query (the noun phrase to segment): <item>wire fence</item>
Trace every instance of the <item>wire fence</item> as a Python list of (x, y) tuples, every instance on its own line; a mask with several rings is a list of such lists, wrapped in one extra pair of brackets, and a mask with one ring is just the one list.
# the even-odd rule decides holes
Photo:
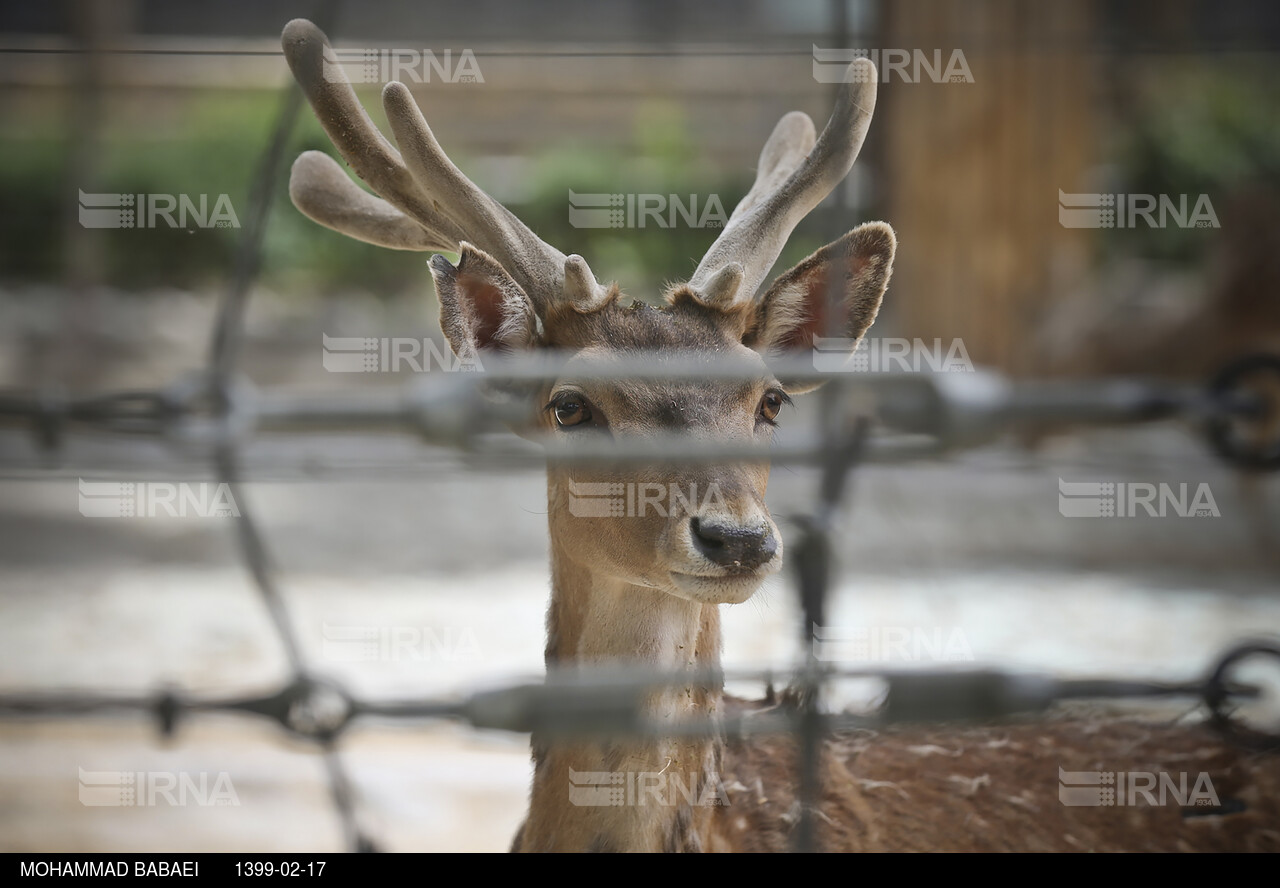
[[(511, 385), (554, 379), (563, 366), (564, 355), (492, 361), (487, 369), (445, 375), (395, 397), (268, 397), (208, 375), (204, 386), (185, 382), (175, 389), (63, 400), (10, 393), (0, 400), (0, 415), (22, 418), (49, 444), (80, 426), (113, 432), (209, 441), (215, 476), (228, 484), (241, 513), (235, 524), (239, 547), (293, 676), (273, 694), (239, 697), (196, 697), (173, 689), (139, 697), (67, 692), (0, 696), (0, 715), (73, 717), (123, 710), (151, 716), (165, 735), (184, 717), (212, 712), (231, 712), (266, 718), (318, 746), (324, 756), (333, 799), (352, 849), (372, 850), (377, 844), (358, 827), (351, 785), (336, 743), (355, 719), (450, 719), (481, 729), (536, 733), (548, 737), (594, 735), (740, 737), (762, 732), (795, 732), (800, 739), (802, 812), (796, 833), (797, 849), (813, 847), (812, 804), (818, 793), (818, 748), (827, 732), (896, 722), (990, 719), (1046, 710), (1059, 700), (1185, 696), (1205, 703), (1216, 724), (1240, 741), (1266, 745), (1275, 739), (1254, 736), (1229, 719), (1231, 704), (1258, 691), (1232, 682), (1227, 667), (1249, 653), (1280, 655), (1277, 646), (1256, 642), (1232, 649), (1202, 682), (1081, 681), (992, 670), (909, 671), (843, 668), (818, 660), (810, 639), (825, 620), (830, 581), (833, 525), (855, 467), (870, 459), (903, 459), (940, 453), (978, 441), (1019, 419), (1049, 416), (1108, 422), (1137, 421), (1184, 413), (1207, 423), (1256, 413), (1258, 404), (1245, 393), (1121, 382), (1099, 387), (1020, 384), (973, 396), (974, 379), (956, 391), (946, 375), (865, 377), (854, 374), (820, 374), (796, 361), (775, 361), (770, 370), (788, 378), (827, 379), (824, 434), (773, 451), (672, 436), (562, 448), (550, 441), (516, 450), (492, 442), (502, 424), (528, 418), (518, 402), (501, 396)], [(457, 699), (364, 700), (331, 679), (318, 676), (303, 656), (260, 523), (245, 498), (237, 448), (260, 428), (308, 433), (323, 428), (415, 431), (433, 443), (451, 445), (474, 458), (479, 469), (495, 465), (532, 467), (550, 460), (620, 464), (686, 463), (786, 457), (820, 466), (820, 488), (789, 557), (795, 571), (807, 660), (787, 679), (807, 705), (793, 713), (657, 725), (645, 719), (646, 697), (658, 687), (704, 681), (719, 687), (726, 679), (769, 682), (779, 677), (764, 669), (702, 675), (609, 671), (550, 673), (543, 682), (518, 684)], [(682, 356), (656, 355), (578, 370), (592, 378), (745, 379), (743, 365)], [(847, 677), (874, 677), (886, 682), (885, 702), (878, 714), (833, 716), (821, 712), (816, 704), (827, 681)], [(851, 391), (879, 393), (882, 410), (911, 432), (872, 436), (870, 420)]]

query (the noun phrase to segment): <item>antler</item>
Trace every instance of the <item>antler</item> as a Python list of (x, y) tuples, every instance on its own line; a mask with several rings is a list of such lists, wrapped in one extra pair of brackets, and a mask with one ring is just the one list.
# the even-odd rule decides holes
[(320, 151), (305, 151), (293, 165), (289, 192), (296, 207), (314, 221), (359, 240), (394, 249), (458, 251), (465, 240), (495, 257), (527, 294), (541, 316), (556, 303), (569, 302), (584, 312), (600, 305), (607, 295), (580, 256), (566, 256), (540, 239), (513, 214), (474, 184), (451, 162), (435, 138), (406, 86), (398, 82), (388, 83), (382, 93), (384, 109), (400, 152), (390, 144), (367, 116), (321, 30), (305, 19), (294, 19), (283, 30), (282, 41), (285, 57), (324, 129), (346, 162), (380, 197), (361, 190), (332, 158)]
[(761, 152), (755, 184), (735, 209), (724, 230), (703, 258), (688, 285), (707, 302), (721, 305), (751, 299), (782, 250), (793, 229), (847, 175), (860, 150), (874, 110), (877, 78), (875, 66), (868, 59), (857, 59), (848, 68), (830, 120), (815, 145), (815, 126), (804, 112), (790, 112), (780, 120)]

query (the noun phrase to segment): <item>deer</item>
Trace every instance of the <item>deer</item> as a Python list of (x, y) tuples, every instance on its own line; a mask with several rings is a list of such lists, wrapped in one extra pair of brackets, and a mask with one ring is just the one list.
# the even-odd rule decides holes
[[(288, 65), (341, 158), (374, 193), (362, 189), (333, 157), (317, 150), (301, 154), (293, 165), (288, 191), (297, 210), (322, 226), (384, 248), (429, 252), (443, 335), (459, 360), (550, 350), (569, 355), (554, 379), (529, 392), (533, 432), (555, 440), (639, 441), (676, 433), (694, 440), (768, 445), (787, 404), (816, 385), (779, 379), (770, 371), (770, 356), (811, 353), (815, 336), (838, 334), (852, 351), (876, 318), (890, 280), (897, 242), (889, 224), (866, 221), (764, 285), (793, 230), (848, 174), (863, 144), (876, 103), (877, 75), (869, 59), (854, 60), (836, 93), (834, 110), (820, 135), (809, 116), (797, 111), (783, 115), (762, 149), (754, 183), (687, 281), (668, 287), (659, 305), (625, 301), (618, 285), (600, 283), (583, 258), (554, 249), (470, 180), (445, 154), (406, 85), (390, 81), (380, 94), (395, 146), (373, 124), (348, 82), (324, 64), (330, 44), (316, 25), (300, 18), (286, 25), (281, 39)], [(783, 567), (783, 539), (766, 505), (768, 462), (620, 467), (547, 461), (551, 593), (546, 622), (547, 671), (620, 665), (690, 675), (689, 682), (655, 688), (643, 700), (650, 722), (661, 725), (696, 716), (713, 719), (744, 702), (728, 698), (715, 675), (721, 656), (720, 606), (744, 603)], [(512, 843), (512, 851), (690, 851), (784, 850), (795, 817), (794, 752), (787, 738), (729, 740), (711, 735), (564, 739), (533, 734), (529, 809)], [(865, 735), (830, 739), (819, 835), (823, 848), (939, 847), (987, 847), (969, 833), (980, 804), (989, 824), (1024, 821), (1028, 809), (995, 801), (977, 774), (958, 784), (954, 829), (931, 835), (912, 799), (922, 760), (908, 739), (884, 747), (895, 779), (878, 781), (857, 763), (868, 759)], [(718, 493), (624, 520), (579, 517), (571, 509), (574, 484), (639, 480)], [(594, 772), (659, 774), (694, 791), (670, 804), (576, 805), (569, 793), (577, 777)], [(593, 378), (590, 368), (628, 357), (670, 354), (734, 359), (752, 370), (739, 380)], [(1047, 843), (1107, 842), (1106, 828)], [(983, 768), (1018, 744), (1011, 740), (987, 756)], [(916, 798), (937, 808), (941, 803), (922, 792)], [(1037, 744), (1027, 739), (1022, 764)], [(699, 804), (710, 787), (714, 804)], [(991, 829), (998, 839), (1017, 831)]]

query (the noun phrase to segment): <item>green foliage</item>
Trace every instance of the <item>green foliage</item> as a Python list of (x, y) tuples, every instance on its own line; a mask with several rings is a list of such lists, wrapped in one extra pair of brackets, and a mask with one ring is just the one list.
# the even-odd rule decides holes
[[(77, 182), (63, 109), (55, 101), (38, 113), (22, 115), (23, 128), (0, 127), (0, 201), (11, 210), (0, 217), (0, 281), (59, 281), (65, 274), (68, 230), (77, 225), (78, 192), (145, 194), (206, 195), (209, 208), (225, 193), (242, 227), (250, 211), (250, 192), (278, 112), (278, 96), (259, 92), (205, 94), (177, 106), (113, 102), (95, 160), (93, 182)], [(381, 293), (422, 286), (425, 266), (421, 255), (395, 253), (358, 243), (322, 228), (301, 216), (287, 199), (287, 169), (275, 186), (264, 248), (263, 281), (296, 291), (361, 288)], [(188, 218), (186, 228), (171, 228), (161, 220), (152, 228), (95, 230), (103, 245), (103, 282), (130, 291), (163, 285), (192, 288), (216, 287), (228, 281), (242, 228), (203, 228)], [(290, 159), (309, 147), (333, 150), (309, 111), (294, 131), (285, 155)]]
[[(1138, 111), (1117, 140), (1118, 190), (1129, 194), (1189, 195), (1188, 211), (1199, 194), (1207, 194), (1225, 230), (1231, 205), (1241, 194), (1267, 192), (1280, 197), (1280, 95), (1274, 87), (1279, 72), (1274, 63), (1191, 67), (1181, 63), (1158, 67), (1137, 105)], [(1135, 254), (1166, 263), (1192, 265), (1201, 263), (1214, 240), (1202, 229), (1177, 227), (1150, 228), (1140, 223), (1132, 229), (1110, 232), (1105, 245), (1116, 253)]]
[[(93, 183), (74, 182), (64, 109), (56, 102), (41, 103), (36, 113), (22, 113), (22, 128), (0, 123), (0, 201), (13, 211), (0, 218), (0, 282), (63, 280), (65, 274), (68, 230), (75, 231), (79, 190), (108, 193), (209, 195), (209, 205), (226, 193), (242, 226), (249, 220), (251, 190), (279, 110), (279, 97), (268, 92), (223, 92), (168, 95), (152, 103), (133, 96), (111, 101)], [(520, 200), (509, 205), (540, 236), (563, 251), (584, 255), (598, 277), (617, 281), (630, 296), (654, 301), (667, 281), (687, 278), (721, 229), (694, 226), (665, 210), (661, 226), (651, 217), (633, 228), (574, 228), (569, 221), (569, 192), (674, 197), (702, 218), (709, 205), (729, 214), (751, 184), (752, 168), (729, 169), (702, 157), (677, 106), (656, 100), (638, 108), (629, 138), (613, 150), (579, 142), (562, 144), (530, 160), (523, 168)], [(359, 290), (382, 296), (431, 293), (425, 254), (387, 250), (354, 241), (305, 219), (287, 199), (287, 169), (274, 188), (260, 275), (261, 282), (280, 291), (300, 295)], [(96, 230), (103, 243), (104, 283), (129, 291), (165, 286), (214, 290), (228, 282), (242, 228), (201, 228), (190, 222), (187, 228)], [(304, 107), (285, 154), (288, 161), (309, 148), (337, 154), (310, 111)], [(783, 261), (795, 261), (819, 245), (801, 232), (789, 247)], [(460, 168), (472, 169), (463, 146), (448, 146)], [(483, 188), (484, 174), (474, 173)]]

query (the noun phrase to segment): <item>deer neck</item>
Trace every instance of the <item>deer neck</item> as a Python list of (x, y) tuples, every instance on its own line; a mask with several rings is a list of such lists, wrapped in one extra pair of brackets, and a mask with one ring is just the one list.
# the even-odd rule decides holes
[[(702, 850), (714, 805), (727, 803), (719, 778), (721, 742), (710, 739), (626, 739), (585, 742), (546, 741), (533, 737), (535, 768), (529, 815), (516, 841), (517, 850), (595, 851), (663, 851)], [(547, 668), (585, 668), (594, 663), (623, 663), (669, 671), (715, 669), (720, 661), (719, 606), (695, 603), (658, 590), (633, 585), (574, 560), (568, 547), (552, 537), (552, 594), (548, 620)], [(650, 717), (660, 723), (698, 716), (715, 716), (721, 705), (721, 688), (691, 684), (655, 692), (647, 701)], [(582, 803), (591, 792), (581, 776), (571, 781), (571, 772), (618, 773), (623, 805)]]

